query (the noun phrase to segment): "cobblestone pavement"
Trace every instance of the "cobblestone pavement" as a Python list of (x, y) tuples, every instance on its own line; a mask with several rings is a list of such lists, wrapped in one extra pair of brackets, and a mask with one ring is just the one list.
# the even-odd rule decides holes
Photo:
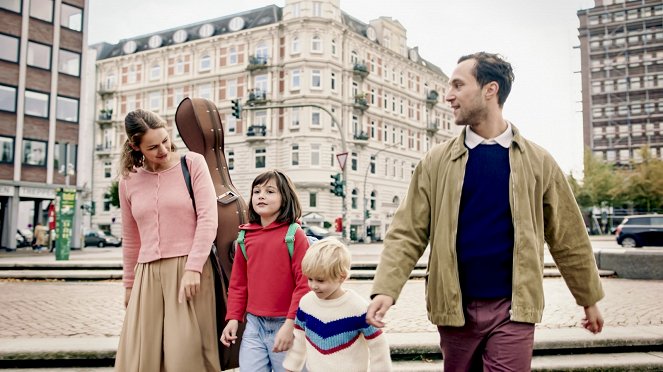
[[(96, 282), (54, 282), (0, 281), (0, 338), (37, 337), (88, 337), (119, 336), (124, 314), (122, 303), (123, 289), (120, 281)], [(644, 325), (663, 325), (663, 313), (660, 309), (663, 304), (663, 281), (651, 281), (616, 279), (603, 279), (606, 298), (599, 303), (608, 327)], [(387, 332), (435, 332), (436, 328), (427, 321), (424, 299), (424, 282), (415, 280), (407, 283), (397, 304), (388, 314)], [(578, 326), (584, 313), (575, 303), (562, 279), (548, 278), (544, 282), (547, 305), (540, 328), (561, 328)], [(349, 281), (346, 286), (367, 297), (373, 283), (366, 281)]]

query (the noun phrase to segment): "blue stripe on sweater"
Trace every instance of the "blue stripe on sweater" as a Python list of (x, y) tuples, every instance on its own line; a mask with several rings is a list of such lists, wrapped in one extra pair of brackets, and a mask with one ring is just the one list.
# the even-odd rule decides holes
[(366, 313), (357, 316), (349, 317), (327, 322), (322, 321), (304, 311), (300, 308), (297, 312), (295, 323), (297, 327), (303, 329), (308, 339), (312, 343), (319, 349), (328, 350), (340, 347), (344, 345), (348, 346), (351, 341), (356, 338), (359, 333), (363, 333), (366, 339), (381, 331), (378, 329), (368, 324), (365, 319)]

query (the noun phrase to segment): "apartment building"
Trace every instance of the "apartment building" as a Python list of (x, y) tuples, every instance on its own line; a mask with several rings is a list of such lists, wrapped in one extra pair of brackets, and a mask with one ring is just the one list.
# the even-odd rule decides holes
[[(94, 45), (97, 55), (97, 114), (95, 140), (94, 198), (98, 207), (92, 223), (119, 235), (119, 212), (111, 206), (106, 191), (116, 178), (120, 145), (124, 143), (123, 119), (127, 112), (139, 107), (157, 112), (166, 119), (176, 142), (184, 148), (173, 120), (177, 105), (186, 96), (208, 98), (216, 103), (225, 125), (225, 152), (233, 182), (248, 200), (251, 182), (261, 171), (271, 168), (283, 169), (294, 181), (304, 210), (303, 223), (328, 227), (344, 212), (351, 237), (381, 239), (400, 201), (404, 196), (415, 164), (430, 147), (456, 134), (451, 111), (443, 101), (449, 78), (432, 63), (424, 59), (408, 39), (405, 27), (392, 18), (382, 16), (365, 24), (341, 10), (339, 0), (286, 0), (283, 8), (274, 5), (124, 40), (116, 44)], [(347, 152), (345, 199), (330, 193), (332, 176), (342, 172), (336, 156)], [(235, 99), (240, 101), (242, 111), (239, 119), (232, 116), (231, 104)]]
[[(85, 79), (81, 72), (86, 42), (87, 0), (0, 0), (0, 227), (0, 241), (3, 248), (16, 248), (16, 230), (29, 228), (39, 223), (45, 224), (47, 209), (55, 197), (55, 189), (63, 187), (76, 188), (79, 201), (85, 192), (90, 180), (81, 175), (91, 170), (91, 158), (81, 157), (86, 148), (81, 142), (86, 130), (82, 124), (85, 104), (81, 91)], [(79, 232), (81, 213), (77, 207), (72, 247), (80, 247)]]
[(577, 11), (580, 22), (579, 32), (581, 59), (583, 110), (583, 131), (584, 143), (598, 158), (626, 167), (632, 162), (641, 160), (640, 148), (647, 145), (653, 157), (663, 158), (663, 0), (639, 0), (635, 1), (613, 0), (595, 0), (595, 6), (590, 9)]

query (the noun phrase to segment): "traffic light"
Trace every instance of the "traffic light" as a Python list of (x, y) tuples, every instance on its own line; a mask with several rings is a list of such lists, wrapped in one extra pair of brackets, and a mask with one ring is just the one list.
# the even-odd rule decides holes
[(341, 175), (342, 174), (338, 173), (337, 174), (331, 175), (332, 180), (330, 183), (331, 189), (330, 187), (330, 192), (337, 196), (341, 196), (342, 198), (345, 194), (344, 192), (344, 188), (345, 182), (341, 180)]
[(231, 100), (232, 106), (232, 116), (238, 119), (242, 118), (241, 117), (241, 109), (240, 100), (238, 99), (233, 99), (235, 100)]

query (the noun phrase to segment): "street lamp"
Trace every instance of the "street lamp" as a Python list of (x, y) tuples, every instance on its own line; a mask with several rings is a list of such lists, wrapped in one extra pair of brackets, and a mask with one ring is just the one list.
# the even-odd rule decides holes
[[(368, 172), (371, 166), (371, 163), (369, 159), (369, 163), (366, 169), (363, 182), (363, 199), (364, 205), (362, 219), (362, 235), (365, 240), (366, 236), (366, 228), (367, 228), (366, 224), (367, 220), (368, 202), (366, 194), (366, 187)], [(370, 155), (369, 158), (375, 158), (375, 165), (377, 168), (377, 155), (385, 150), (393, 148), (398, 146), (398, 144), (392, 144), (385, 147)]]

